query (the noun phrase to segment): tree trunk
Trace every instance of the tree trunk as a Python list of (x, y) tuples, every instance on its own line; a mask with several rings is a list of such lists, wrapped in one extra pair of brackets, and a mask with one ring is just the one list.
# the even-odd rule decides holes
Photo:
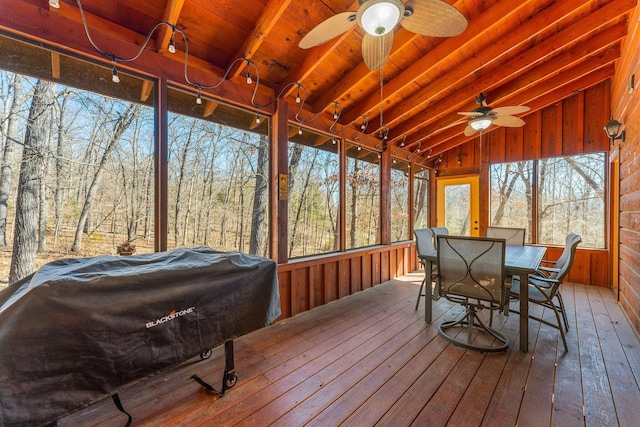
[(7, 246), (6, 234), (8, 203), (12, 178), (12, 163), (15, 147), (15, 141), (17, 138), (19, 119), (18, 115), (20, 107), (24, 101), (24, 96), (22, 92), (22, 77), (15, 73), (9, 91), (13, 90), (13, 95), (10, 108), (4, 126), (3, 132), (5, 136), (2, 163), (0, 170), (0, 246)]
[(54, 199), (55, 220), (54, 243), (56, 247), (61, 230), (63, 221), (63, 183), (67, 180), (64, 176), (65, 170), (63, 159), (64, 153), (63, 147), (64, 123), (67, 102), (69, 96), (69, 92), (65, 92), (62, 96), (62, 102), (59, 108), (58, 127), (56, 146), (56, 157), (55, 161), (56, 179)]
[(264, 229), (263, 224), (265, 220), (267, 206), (266, 202), (268, 169), (268, 139), (266, 135), (261, 135), (259, 140), (257, 164), (257, 169), (255, 179), (255, 188), (254, 192), (252, 216), (249, 250), (249, 254), (259, 255), (263, 245), (264, 233)]
[(138, 114), (140, 110), (140, 106), (136, 104), (130, 104), (125, 111), (116, 122), (114, 129), (109, 139), (107, 147), (102, 155), (96, 172), (89, 186), (87, 193), (78, 222), (75, 233), (74, 241), (70, 250), (74, 252), (80, 251), (82, 247), (82, 236), (100, 181), (102, 175), (109, 156), (118, 143), (120, 138)]
[(39, 187), (43, 171), (43, 159), (42, 150), (46, 144), (48, 123), (55, 95), (54, 88), (56, 84), (38, 79), (35, 87), (25, 133), (23, 153), (18, 185), (12, 259), (9, 278), (9, 283), (13, 283), (30, 274), (36, 270), (36, 251), (37, 243)]

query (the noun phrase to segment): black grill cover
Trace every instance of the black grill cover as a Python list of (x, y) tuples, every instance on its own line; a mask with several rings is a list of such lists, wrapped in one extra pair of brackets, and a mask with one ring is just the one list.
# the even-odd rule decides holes
[(47, 264), (31, 276), (0, 291), (0, 426), (49, 424), (65, 415), (111, 395), (124, 385), (178, 364), (220, 344), (270, 324), (280, 315), (276, 262), (269, 259), (235, 252), (220, 252), (203, 247), (125, 257), (104, 256), (80, 259), (63, 259)]

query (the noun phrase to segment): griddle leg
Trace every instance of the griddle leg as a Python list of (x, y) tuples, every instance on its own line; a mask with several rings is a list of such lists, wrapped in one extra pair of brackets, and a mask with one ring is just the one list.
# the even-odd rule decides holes
[(235, 372), (234, 363), (233, 340), (225, 342), (225, 369), (223, 377), (222, 386), (222, 390), (220, 396), (224, 395), (226, 390), (232, 387), (236, 384), (237, 380), (237, 376)]

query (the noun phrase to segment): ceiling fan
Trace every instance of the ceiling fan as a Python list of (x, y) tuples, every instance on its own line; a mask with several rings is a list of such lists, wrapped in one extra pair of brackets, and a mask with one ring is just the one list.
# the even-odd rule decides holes
[(393, 30), (398, 23), (407, 30), (422, 35), (437, 37), (450, 37), (458, 35), (466, 29), (468, 22), (464, 15), (451, 5), (441, 0), (410, 0), (406, 4), (399, 0), (359, 0), (360, 6), (356, 12), (345, 12), (339, 13), (327, 19), (319, 24), (303, 37), (299, 44), (300, 48), (307, 49), (322, 44), (336, 37), (350, 29), (357, 22), (365, 32), (362, 44), (362, 53), (364, 61), (369, 69), (378, 70), (383, 66), (390, 53), (393, 41)]
[(486, 96), (481, 92), (476, 98), (476, 103), (481, 106), (469, 112), (459, 112), (459, 114), (471, 117), (467, 120), (457, 122), (452, 125), (467, 123), (464, 133), (465, 136), (472, 136), (475, 132), (484, 130), (488, 128), (492, 125), (508, 127), (520, 127), (525, 125), (525, 121), (513, 115), (526, 112), (531, 109), (526, 106), (508, 106), (492, 108), (486, 103)]

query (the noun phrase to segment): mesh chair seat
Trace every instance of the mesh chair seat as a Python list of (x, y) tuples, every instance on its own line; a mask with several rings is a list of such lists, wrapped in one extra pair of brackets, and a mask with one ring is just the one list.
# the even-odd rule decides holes
[[(502, 308), (508, 313), (508, 296), (505, 286), (505, 239), (495, 239), (449, 236), (438, 236), (437, 253), (438, 275), (438, 291), (440, 295), (455, 303), (465, 306), (465, 312), (456, 319), (441, 323), (438, 328), (439, 335), (452, 344), (466, 348), (486, 352), (504, 351), (509, 345), (509, 339), (498, 331), (492, 328), (491, 322), (487, 326), (478, 315), (478, 312), (485, 309), (493, 311)], [(484, 334), (493, 340), (490, 345), (479, 345), (477, 334)], [(466, 338), (460, 332), (466, 329)]]
[(526, 230), (527, 229), (521, 228), (499, 227), (495, 226), (488, 226), (486, 230), (486, 238), (498, 238), (505, 239), (507, 245), (515, 245), (524, 246)]

